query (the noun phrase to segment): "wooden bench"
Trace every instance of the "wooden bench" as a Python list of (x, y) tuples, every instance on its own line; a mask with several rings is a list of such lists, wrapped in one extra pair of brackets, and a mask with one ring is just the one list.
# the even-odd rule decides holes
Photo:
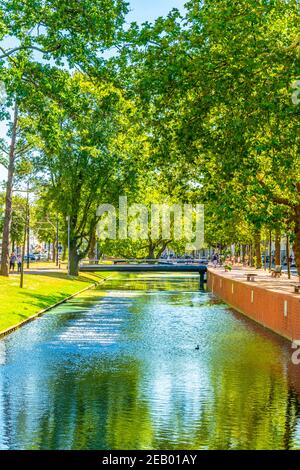
[(294, 285), (294, 291), (296, 294), (300, 294), (300, 284), (296, 284), (298, 285)]
[(247, 282), (255, 282), (255, 277), (257, 277), (257, 274), (252, 273), (248, 274), (250, 273), (246, 274), (247, 278)]
[(281, 277), (282, 271), (282, 266), (276, 266), (274, 270), (273, 268), (272, 271), (271, 269), (272, 277), (278, 278)]

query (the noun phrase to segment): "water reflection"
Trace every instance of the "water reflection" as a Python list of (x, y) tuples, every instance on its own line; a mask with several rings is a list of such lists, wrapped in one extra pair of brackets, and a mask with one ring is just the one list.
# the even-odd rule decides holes
[(300, 447), (299, 402), (299, 368), (290, 364), (290, 347), (283, 341), (228, 309), (209, 294), (198, 292), (198, 278), (185, 276), (146, 275), (113, 279), (100, 288), (84, 294), (27, 326), (0, 342), (0, 449), (283, 449)]

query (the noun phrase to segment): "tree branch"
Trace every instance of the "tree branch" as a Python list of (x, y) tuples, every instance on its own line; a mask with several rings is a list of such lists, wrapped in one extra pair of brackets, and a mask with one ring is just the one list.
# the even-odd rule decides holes
[(289, 199), (278, 196), (275, 195), (272, 191), (266, 184), (263, 180), (257, 179), (259, 180), (257, 180), (262, 187), (267, 190), (268, 194), (268, 195), (272, 200), (273, 202), (278, 204), (287, 206), (291, 208), (294, 208), (295, 206)]
[(55, 48), (47, 50), (42, 49), (36, 46), (30, 45), (32, 46), (21, 46), (5, 51), (1, 46), (0, 50), (4, 53), (0, 56), (0, 60), (4, 58), (9, 57), (16, 52), (18, 52), (24, 50), (35, 50), (44, 54), (45, 54), (57, 51), (57, 49), (58, 51), (61, 47), (60, 43), (59, 45), (55, 46)]

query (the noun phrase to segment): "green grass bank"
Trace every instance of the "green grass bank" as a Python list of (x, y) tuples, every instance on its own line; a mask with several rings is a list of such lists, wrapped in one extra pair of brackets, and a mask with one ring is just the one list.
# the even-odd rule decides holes
[(100, 282), (109, 276), (109, 273), (93, 274), (85, 274), (76, 278), (68, 277), (66, 273), (60, 272), (52, 272), (54, 273), (25, 274), (24, 281), (24, 287), (22, 290), (19, 286), (20, 279), (18, 275), (12, 275), (8, 278), (0, 277), (0, 334), (5, 330), (22, 322), (41, 311), (75, 294), (88, 287)]

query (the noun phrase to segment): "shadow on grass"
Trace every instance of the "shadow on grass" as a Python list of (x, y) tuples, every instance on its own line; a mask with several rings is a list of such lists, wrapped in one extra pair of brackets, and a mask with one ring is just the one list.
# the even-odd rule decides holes
[[(48, 307), (74, 295), (83, 289), (79, 288), (73, 292), (57, 291), (46, 294), (42, 294), (31, 292), (26, 289), (26, 278), (25, 281), (25, 290), (21, 291), (22, 301), (23, 305), (26, 310), (34, 306), (42, 309)], [(45, 277), (49, 277), (57, 279), (61, 279), (71, 281), (82, 282), (87, 287), (91, 286), (98, 281), (104, 280), (103, 276), (97, 275), (93, 276), (93, 279), (85, 276), (73, 277), (69, 277), (65, 274), (61, 273), (44, 273)]]
[(99, 274), (93, 273), (93, 278), (85, 276), (86, 275), (80, 275), (77, 277), (73, 276), (69, 276), (65, 273), (60, 272), (34, 271), (32, 272), (27, 272), (23, 275), (25, 280), (27, 275), (37, 275), (45, 277), (48, 277), (56, 279), (61, 279), (71, 281), (76, 281), (80, 282), (91, 283), (103, 280), (105, 278)]
[[(63, 292), (58, 292), (54, 294), (46, 295), (29, 292), (24, 292), (23, 297), (24, 299), (22, 303), (24, 311), (28, 305), (27, 309), (29, 310), (29, 307), (37, 307), (37, 311), (51, 306), (71, 296), (71, 293)], [(21, 317), (27, 318), (29, 315), (17, 314)]]

